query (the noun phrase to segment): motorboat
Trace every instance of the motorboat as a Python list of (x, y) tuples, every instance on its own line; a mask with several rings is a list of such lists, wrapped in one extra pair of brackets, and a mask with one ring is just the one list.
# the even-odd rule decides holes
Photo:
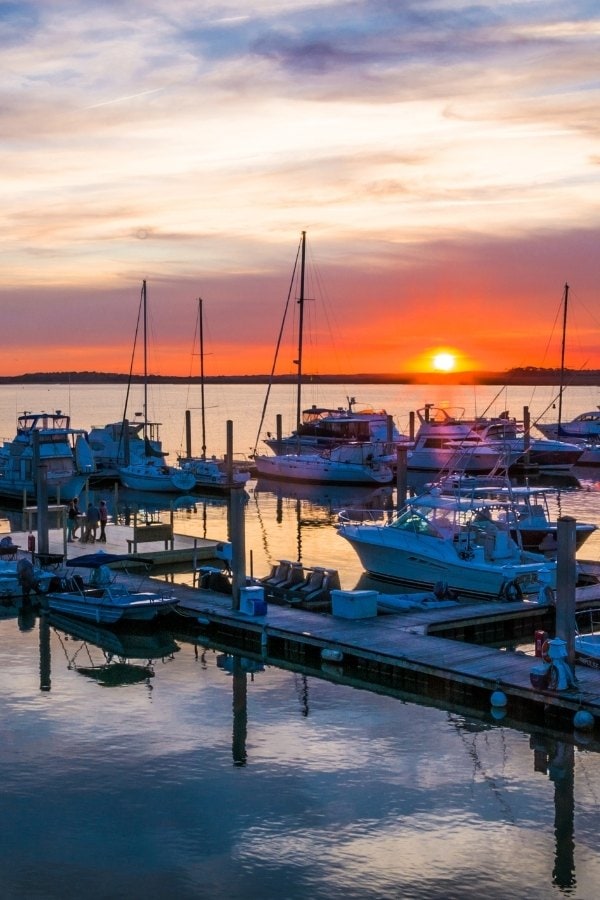
[(257, 455), (254, 460), (255, 466), (259, 477), (333, 485), (337, 484), (342, 485), (390, 484), (394, 478), (392, 469), (374, 455), (372, 444), (344, 444), (322, 452), (309, 454)]
[(469, 421), (472, 429), (486, 444), (503, 452), (508, 451), (517, 458), (512, 465), (524, 462), (535, 467), (541, 474), (568, 474), (581, 458), (583, 451), (577, 444), (547, 437), (534, 437), (531, 433), (525, 434), (524, 423), (509, 415), (507, 410), (496, 417), (480, 417)]
[(371, 408), (355, 409), (356, 401), (355, 397), (349, 397), (346, 407), (333, 408), (314, 405), (302, 411), (300, 425), (287, 436), (268, 434), (264, 442), (275, 455), (294, 453), (313, 453), (347, 443), (361, 443), (372, 442), (378, 446), (378, 455), (394, 457), (396, 444), (408, 440), (398, 430), (391, 417), (384, 409), (376, 410)]
[[(581, 447), (561, 441), (535, 437), (525, 433), (524, 423), (509, 415), (508, 410), (495, 417), (466, 417), (464, 408), (438, 408), (428, 403), (418, 414), (422, 424), (421, 429), (432, 443), (432, 436), (461, 442), (467, 445), (487, 447), (498, 453), (504, 469), (508, 470), (525, 461), (542, 473), (553, 474), (568, 474), (582, 455)], [(462, 469), (457, 465), (456, 470)]]
[[(19, 560), (0, 559), (0, 601), (11, 599), (18, 599), (24, 597), (22, 582), (22, 578), (19, 567)], [(31, 564), (29, 580), (33, 594), (47, 594), (54, 573), (38, 565)]]
[[(501, 500), (506, 502), (506, 520), (510, 528), (511, 537), (525, 550), (552, 556), (556, 554), (558, 543), (558, 522), (551, 514), (550, 499), (556, 497), (559, 489), (548, 486), (512, 485), (509, 479), (499, 477), (455, 476), (443, 479), (439, 482), (430, 486), (430, 490), (441, 490), (445, 495), (475, 497)], [(577, 521), (575, 527), (576, 550), (580, 549), (588, 538), (598, 529), (594, 523)]]
[(136, 590), (119, 580), (119, 571), (109, 567), (116, 564), (123, 566), (136, 561), (130, 555), (100, 552), (67, 559), (66, 566), (69, 570), (78, 570), (74, 575), (70, 572), (65, 576), (56, 576), (48, 591), (47, 604), (50, 611), (101, 624), (114, 624), (121, 621), (148, 622), (173, 611), (178, 604), (178, 600), (172, 595), (142, 589), (143, 577)]
[(70, 416), (59, 410), (53, 412), (25, 412), (18, 416), (16, 436), (11, 441), (4, 441), (0, 450), (0, 496), (22, 500), (25, 494), (31, 498), (37, 497), (40, 476), (44, 479), (47, 498), (50, 502), (68, 501), (80, 495), (90, 475), (94, 473), (95, 466), (85, 430), (71, 427)]
[(585, 412), (566, 422), (558, 421), (549, 423), (537, 422), (536, 426), (547, 438), (564, 439), (574, 443), (600, 443), (600, 406), (598, 409)]
[(472, 430), (471, 425), (446, 410), (428, 404), (423, 408), (416, 411), (420, 424), (411, 447), (407, 454), (407, 466), (409, 470), (431, 471), (439, 473), (461, 472), (467, 474), (484, 474), (506, 471), (519, 456), (509, 448), (490, 445)]
[(600, 670), (600, 608), (596, 607), (576, 611), (575, 616), (575, 632), (574, 645), (576, 662)]
[(475, 496), (448, 496), (438, 490), (410, 499), (400, 513), (389, 521), (378, 520), (354, 522), (342, 512), (336, 527), (339, 535), (349, 542), (369, 575), (397, 583), (414, 590), (443, 589), (466, 599), (508, 600), (543, 596), (546, 588), (553, 589), (556, 583), (556, 562), (538, 554), (523, 550), (510, 534), (511, 503), (505, 499), (498, 500)]
[(189, 493), (196, 485), (196, 479), (193, 473), (185, 470), (180, 466), (168, 466), (162, 458), (152, 457), (147, 457), (141, 462), (119, 467), (119, 478), (122, 484), (129, 489), (141, 492), (180, 493)]

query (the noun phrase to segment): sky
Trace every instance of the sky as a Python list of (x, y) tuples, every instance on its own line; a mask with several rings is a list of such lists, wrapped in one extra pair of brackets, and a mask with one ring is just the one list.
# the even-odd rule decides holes
[[(156, 374), (189, 375), (199, 368), (194, 348), (198, 301), (202, 296), (206, 375), (270, 373), (301, 232), (308, 234), (304, 373), (399, 373), (448, 367), (494, 371), (520, 366), (558, 366), (564, 284), (569, 283), (566, 364), (574, 369), (599, 368), (600, 210), (600, 11), (596, 0), (532, 0), (528, 2), (432, 0), (258, 0), (246, 3), (208, 0), (41, 0), (0, 3), (2, 168), (0, 375), (61, 371), (129, 372), (142, 283), (146, 279), (149, 315), (149, 368)], [(295, 372), (294, 302), (276, 367), (280, 374)]]

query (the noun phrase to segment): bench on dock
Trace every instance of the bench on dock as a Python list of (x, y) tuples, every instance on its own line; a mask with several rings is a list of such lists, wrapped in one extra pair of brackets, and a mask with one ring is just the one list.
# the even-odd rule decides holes
[(170, 524), (158, 523), (154, 524), (148, 523), (149, 524), (133, 525), (133, 538), (127, 539), (128, 553), (137, 553), (138, 544), (163, 541), (165, 550), (169, 549), (173, 550), (174, 544), (173, 526)]

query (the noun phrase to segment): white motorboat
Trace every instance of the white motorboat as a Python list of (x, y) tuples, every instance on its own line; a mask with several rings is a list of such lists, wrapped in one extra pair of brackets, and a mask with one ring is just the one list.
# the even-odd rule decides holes
[(58, 410), (52, 413), (42, 412), (25, 412), (18, 417), (16, 436), (10, 441), (5, 441), (0, 449), (0, 496), (22, 500), (25, 494), (32, 498), (37, 497), (39, 472), (42, 469), (48, 500), (54, 502), (67, 501), (80, 495), (89, 477), (94, 472), (95, 467), (85, 430), (71, 428), (70, 416)]
[(576, 662), (592, 668), (600, 669), (600, 607), (577, 611), (575, 615), (575, 634), (574, 643)]
[(287, 454), (276, 456), (256, 456), (254, 461), (259, 477), (324, 484), (356, 485), (375, 484), (390, 484), (394, 478), (392, 468), (373, 455), (373, 444), (344, 444), (321, 453)]
[(117, 563), (122, 564), (132, 561), (132, 556), (100, 552), (72, 558), (65, 563), (68, 568), (86, 572), (86, 578), (78, 575), (59, 578), (51, 585), (47, 598), (49, 610), (100, 624), (113, 624), (120, 621), (151, 621), (162, 615), (172, 612), (179, 602), (174, 596), (157, 591), (142, 590), (141, 585), (135, 590), (118, 580), (118, 571), (110, 570), (110, 565)]
[(367, 573), (419, 591), (441, 586), (462, 598), (517, 599), (526, 596), (543, 597), (544, 590), (556, 586), (556, 563), (541, 555), (523, 551), (512, 538), (507, 524), (511, 514), (509, 501), (467, 496), (447, 496), (437, 491), (410, 500), (398, 516), (390, 521), (353, 522), (341, 512), (337, 528), (339, 535), (347, 540), (355, 550)]
[(525, 435), (524, 424), (506, 412), (496, 417), (480, 417), (464, 421), (468, 422), (474, 434), (478, 435), (487, 445), (500, 450), (504, 455), (508, 452), (513, 460), (512, 465), (526, 460), (528, 464), (536, 467), (540, 473), (553, 474), (568, 474), (579, 461), (583, 451), (577, 444), (545, 437), (536, 437), (530, 434)]
[(355, 409), (356, 401), (354, 397), (348, 397), (347, 407), (332, 408), (313, 406), (302, 411), (300, 425), (287, 436), (273, 435), (269, 432), (264, 442), (276, 455), (295, 453), (315, 453), (346, 443), (361, 443), (372, 442), (380, 447), (379, 455), (395, 458), (395, 444), (407, 441), (399, 432), (391, 417), (384, 409), (376, 410), (371, 408)]
[(507, 470), (519, 456), (507, 447), (491, 446), (478, 435), (474, 433), (469, 423), (460, 420), (444, 409), (439, 409), (428, 403), (424, 408), (417, 410), (417, 414), (420, 424), (412, 446), (407, 455), (407, 469), (444, 473), (459, 472), (469, 474), (485, 474)]
[(566, 422), (536, 423), (536, 427), (546, 436), (558, 439), (564, 439), (574, 443), (600, 442), (600, 406), (598, 409), (585, 412)]

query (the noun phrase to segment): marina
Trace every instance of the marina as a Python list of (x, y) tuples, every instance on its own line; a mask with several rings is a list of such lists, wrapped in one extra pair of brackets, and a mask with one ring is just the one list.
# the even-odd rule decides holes
[[(232, 595), (203, 586), (204, 573), (221, 568), (231, 536), (231, 511), (226, 498), (141, 496), (109, 485), (83, 490), (80, 508), (104, 498), (110, 510), (106, 544), (67, 543), (59, 512), (50, 509), (48, 563), (59, 571), (67, 558), (95, 551), (133, 553), (152, 563), (147, 574), (177, 597), (178, 608), (155, 624), (104, 626), (62, 615), (8, 605), (0, 607), (3, 716), (14, 740), (0, 756), (10, 815), (44, 813), (33, 833), (65, 866), (50, 879), (46, 895), (60, 897), (72, 872), (63, 852), (65, 829), (52, 827), (54, 805), (71, 820), (66, 836), (82, 849), (90, 798), (102, 830), (94, 830), (96, 851), (111, 860), (110, 885), (159, 898), (174, 890), (185, 899), (216, 885), (230, 897), (281, 897), (281, 878), (289, 883), (288, 897), (445, 896), (477, 897), (482, 887), (482, 860), (491, 836), (499, 850), (484, 866), (491, 895), (521, 898), (524, 880), (511, 878), (509, 860), (529, 840), (528, 896), (542, 897), (557, 883), (585, 900), (600, 874), (595, 847), (596, 805), (580, 780), (600, 784), (597, 728), (575, 728), (576, 713), (597, 715), (598, 671), (578, 665), (576, 689), (558, 692), (535, 688), (535, 633), (554, 634), (553, 608), (515, 601), (420, 606), (388, 611), (400, 588), (366, 578), (357, 559), (335, 531), (341, 509), (394, 510), (393, 489), (246, 482), (243, 505), (246, 575), (264, 579), (282, 558), (297, 561), (305, 574), (325, 566), (338, 574), (341, 594), (376, 591), (387, 599), (376, 617), (353, 620), (293, 604), (269, 602), (264, 616), (253, 603), (233, 610)], [(553, 519), (566, 515), (597, 523), (595, 482), (587, 477), (578, 486), (561, 486), (548, 497)], [(23, 555), (33, 532), (40, 551), (34, 510), (8, 509), (4, 529)], [(30, 769), (28, 747), (38, 733), (47, 734), (53, 748), (52, 779)], [(13, 853), (13, 892), (43, 875), (32, 853)], [(598, 536), (594, 531), (578, 551), (578, 559), (598, 559)], [(554, 820), (574, 842), (575, 853), (555, 838)], [(593, 587), (579, 591), (580, 607), (598, 603)], [(109, 827), (116, 803), (129, 810), (125, 821)], [(229, 860), (227, 877), (216, 861), (223, 855)], [(99, 896), (85, 875), (81, 886)], [(244, 446), (244, 431), (239, 428), (237, 448)], [(156, 884), (147, 873), (163, 872)]]

